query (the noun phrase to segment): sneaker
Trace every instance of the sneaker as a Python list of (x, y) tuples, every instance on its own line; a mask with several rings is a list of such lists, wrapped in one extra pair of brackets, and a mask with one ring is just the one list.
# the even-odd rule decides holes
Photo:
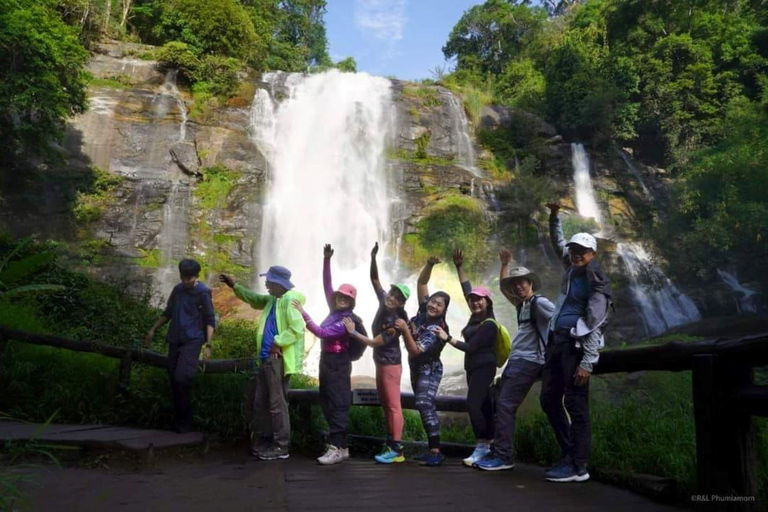
[(320, 457), (317, 458), (318, 463), (322, 465), (331, 465), (339, 463), (349, 459), (349, 452), (347, 448), (339, 448), (333, 445), (328, 445), (326, 453)]
[(273, 447), (258, 453), (258, 458), (265, 461), (281, 459), (289, 459), (289, 454), (288, 449), (283, 447), (277, 446), (273, 446)]
[(427, 456), (425, 460), (425, 465), (429, 467), (435, 467), (441, 465), (445, 459), (444, 455), (440, 452), (430, 452)]
[(545, 473), (545, 479), (554, 482), (582, 482), (588, 480), (590, 477), (586, 469), (586, 466), (580, 466), (578, 467), (572, 464), (561, 464), (544, 472)]
[(514, 464), (506, 462), (496, 456), (488, 456), (481, 459), (474, 464), (474, 466), (481, 470), (490, 471), (509, 470), (514, 468)]
[(426, 462), (430, 455), (430, 453), (428, 452), (413, 457), (413, 460), (420, 463), (426, 463)]
[(486, 444), (482, 445), (478, 444), (473, 452), (470, 456), (466, 458), (462, 461), (465, 466), (471, 467), (477, 462), (484, 457), (490, 453), (490, 447)]
[(251, 447), (251, 455), (257, 457), (262, 453), (272, 448), (273, 444), (273, 440), (261, 438), (258, 443)]
[(402, 453), (402, 451), (396, 451), (390, 447), (388, 445), (381, 453), (375, 456), (375, 461), (379, 463), (385, 464), (405, 462), (405, 458)]

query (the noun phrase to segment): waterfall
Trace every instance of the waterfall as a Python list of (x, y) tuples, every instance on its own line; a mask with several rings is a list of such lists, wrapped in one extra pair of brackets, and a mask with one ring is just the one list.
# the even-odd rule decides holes
[[(630, 282), (630, 291), (644, 323), (647, 336), (656, 336), (673, 327), (700, 320), (701, 316), (694, 302), (680, 291), (659, 266), (655, 264), (647, 248), (641, 242), (619, 242), (615, 250), (623, 262)], [(578, 213), (582, 216), (594, 218), (602, 228), (600, 211), (595, 199), (595, 195), (590, 176), (590, 162), (584, 146), (580, 144), (571, 144)]]
[(627, 155), (625, 151), (618, 149), (617, 150), (620, 156), (624, 161), (628, 169), (637, 179), (646, 198), (646, 199), (653, 200), (652, 196), (641, 175), (637, 168), (630, 159)]
[(583, 144), (571, 143), (572, 155), (572, 163), (574, 170), (574, 177), (576, 197), (576, 203), (579, 214), (583, 217), (595, 219), (599, 225), (601, 222), (600, 210), (594, 196), (594, 191), (590, 175), (590, 162)]
[(757, 313), (759, 308), (756, 300), (757, 296), (757, 292), (744, 286), (740, 283), (735, 275), (721, 269), (717, 269), (718, 275), (723, 281), (736, 295), (737, 305), (739, 313)]
[(446, 90), (447, 103), (451, 113), (450, 117), (453, 123), (453, 128), (451, 135), (455, 138), (454, 142), (456, 150), (456, 159), (459, 166), (470, 172), (477, 177), (482, 177), (482, 172), (476, 167), (476, 154), (471, 140), (469, 123), (463, 106), (460, 100), (453, 94)]
[(174, 181), (163, 209), (163, 221), (161, 230), (159, 234), (159, 242), (158, 247), (161, 257), (161, 263), (156, 275), (156, 280), (159, 284), (160, 291), (164, 297), (168, 297), (174, 286), (179, 282), (177, 263), (186, 255), (187, 229), (187, 216), (191, 199), (191, 188), (187, 185), (178, 181)]
[(645, 324), (647, 335), (654, 336), (661, 334), (671, 328), (700, 320), (701, 316), (694, 302), (680, 291), (677, 287), (653, 261), (649, 253), (641, 243), (633, 242), (617, 243), (617, 252), (624, 263), (630, 282), (630, 290)]
[(174, 99), (179, 110), (182, 121), (180, 125), (179, 137), (178, 141), (185, 141), (186, 137), (186, 129), (188, 118), (186, 107), (182, 99), (177, 86), (177, 81), (178, 69), (172, 69), (167, 72), (164, 85), (163, 86), (163, 90)]
[[(269, 179), (257, 266), (261, 274), (271, 265), (283, 265), (292, 271), (294, 284), (307, 298), (307, 311), (319, 322), (328, 312), (322, 288), (322, 252), (324, 244), (331, 243), (336, 251), (332, 261), (334, 287), (348, 281), (359, 289), (356, 311), (369, 325), (379, 304), (371, 289), (368, 274), (371, 247), (377, 240), (380, 245), (379, 261), (381, 282), (386, 287), (391, 283), (386, 261), (394, 246), (391, 210), (397, 199), (393, 195), (386, 171), (385, 149), (394, 127), (391, 81), (361, 73), (342, 73), (334, 71), (307, 76), (292, 73), (284, 82), (289, 94), (281, 103), (258, 92), (251, 118), (253, 139), (269, 161)], [(369, 353), (355, 364), (356, 373), (373, 374), (372, 360)], [(307, 365), (309, 372), (316, 372), (317, 347), (310, 354)], [(267, 77), (274, 92), (277, 75)]]

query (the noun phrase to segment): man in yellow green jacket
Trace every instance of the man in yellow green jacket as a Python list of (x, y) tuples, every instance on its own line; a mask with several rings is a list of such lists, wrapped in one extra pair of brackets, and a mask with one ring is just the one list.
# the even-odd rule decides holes
[(256, 349), (260, 364), (256, 371), (252, 423), (252, 454), (262, 460), (288, 459), (289, 455), (290, 433), (290, 423), (287, 399), (290, 375), (301, 372), (303, 367), (305, 323), (300, 312), (290, 304), (295, 299), (304, 305), (305, 299), (303, 294), (293, 290), (294, 286), (290, 281), (291, 272), (284, 267), (272, 266), (262, 277), (266, 278), (267, 295), (256, 293), (235, 282), (230, 276), (222, 274), (219, 279), (232, 288), (236, 296), (255, 309), (263, 311), (257, 324)]

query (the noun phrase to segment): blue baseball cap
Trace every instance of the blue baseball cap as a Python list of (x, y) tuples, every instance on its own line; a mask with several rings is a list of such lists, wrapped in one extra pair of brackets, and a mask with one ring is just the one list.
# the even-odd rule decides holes
[(280, 266), (273, 266), (269, 268), (268, 272), (264, 274), (260, 274), (261, 277), (266, 277), (266, 281), (278, 284), (282, 286), (287, 290), (294, 288), (294, 286), (290, 280), (292, 274), (287, 268)]

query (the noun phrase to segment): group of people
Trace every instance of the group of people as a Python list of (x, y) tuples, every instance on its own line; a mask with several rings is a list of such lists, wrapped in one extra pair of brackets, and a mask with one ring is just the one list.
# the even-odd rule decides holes
[[(374, 460), (386, 464), (405, 461), (402, 440), (404, 422), (400, 394), (402, 371), (401, 339), (407, 353), (416, 406), (428, 438), (429, 451), (421, 461), (431, 467), (443, 463), (440, 440), (440, 424), (435, 403), (443, 372), (441, 355), (446, 343), (465, 353), (468, 411), (476, 442), (475, 450), (462, 463), (488, 471), (514, 468), (514, 435), (517, 410), (538, 378), (542, 381), (540, 403), (550, 422), (561, 450), (560, 462), (545, 471), (545, 479), (558, 482), (589, 480), (587, 465), (591, 448), (591, 430), (588, 402), (589, 379), (601, 348), (611, 301), (610, 282), (596, 259), (597, 243), (592, 235), (580, 232), (565, 242), (557, 203), (549, 203), (551, 240), (566, 269), (556, 304), (536, 292), (543, 286), (538, 275), (523, 267), (510, 268), (511, 253), (501, 250), (500, 292), (516, 308), (518, 325), (500, 382), (498, 397), (493, 401), (491, 390), (499, 358), (499, 337), (507, 332), (495, 319), (493, 297), (488, 287), (472, 286), (463, 269), (464, 255), (458, 248), (452, 256), (471, 315), (459, 338), (451, 335), (445, 318), (452, 298), (442, 290), (430, 294), (429, 283), (433, 267), (441, 260), (430, 256), (417, 281), (418, 313), (410, 318), (404, 309), (412, 292), (405, 284), (393, 284), (386, 290), (379, 280), (376, 243), (371, 253), (370, 280), (380, 304), (368, 334), (362, 321), (354, 312), (358, 289), (347, 283), (334, 290), (331, 273), (332, 246), (324, 247), (323, 283), (329, 314), (318, 326), (305, 308), (305, 297), (294, 289), (288, 269), (272, 266), (264, 276), (268, 295), (255, 293), (222, 273), (220, 280), (234, 290), (236, 296), (262, 312), (258, 322), (256, 348), (260, 363), (253, 378), (252, 454), (265, 461), (289, 458), (290, 426), (287, 395), (290, 374), (302, 371), (305, 328), (321, 340), (319, 383), (322, 411), (330, 429), (327, 451), (316, 460), (324, 466), (348, 460), (347, 427), (351, 396), (351, 364), (367, 346), (373, 348), (378, 396), (386, 418), (387, 442)], [(174, 288), (165, 311), (146, 336), (149, 344), (157, 328), (169, 320), (169, 369), (177, 432), (192, 430), (190, 391), (200, 352), (208, 359), (215, 325), (210, 289), (196, 280), (201, 267), (192, 260), (183, 260), (179, 267), (182, 282)]]

